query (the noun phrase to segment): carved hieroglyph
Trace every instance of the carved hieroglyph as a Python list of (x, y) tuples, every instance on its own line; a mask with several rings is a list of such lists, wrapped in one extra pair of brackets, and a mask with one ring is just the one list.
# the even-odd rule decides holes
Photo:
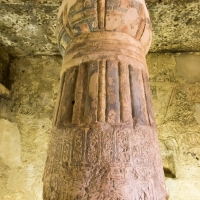
[(58, 43), (64, 59), (62, 67), (60, 93), (56, 109), (52, 133), (50, 139), (47, 161), (43, 180), (44, 184), (43, 199), (48, 200), (156, 200), (166, 200), (166, 193), (161, 159), (155, 127), (155, 121), (152, 109), (152, 105), (148, 80), (148, 74), (145, 57), (151, 42), (151, 25), (144, 0), (72, 0), (64, 1), (59, 11), (58, 34)]
[[(198, 117), (200, 113), (198, 109), (200, 102), (200, 80), (198, 74), (200, 55), (199, 53), (180, 53), (172, 54), (166, 53), (160, 54), (155, 53), (147, 55), (147, 61), (149, 69), (151, 90), (155, 107), (155, 111), (157, 123), (157, 127), (159, 131), (159, 135), (163, 164), (165, 171), (166, 179), (166, 183), (168, 190), (170, 200), (183, 200), (187, 199), (196, 200), (200, 200), (200, 190), (199, 192), (200, 184), (200, 122)], [(191, 71), (183, 74), (184, 70), (189, 70)]]

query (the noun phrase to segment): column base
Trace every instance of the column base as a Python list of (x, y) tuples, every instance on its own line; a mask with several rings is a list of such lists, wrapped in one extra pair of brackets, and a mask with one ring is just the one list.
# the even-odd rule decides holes
[(156, 133), (152, 127), (148, 126), (133, 126), (120, 123), (116, 124), (102, 123), (98, 123), (87, 126), (82, 126), (70, 125), (64, 129), (60, 128), (54, 128), (52, 132), (51, 139), (49, 145), (48, 155), (46, 164), (46, 168), (44, 176), (44, 189), (43, 200), (49, 200), (112, 200), (166, 200), (166, 195), (164, 177)]

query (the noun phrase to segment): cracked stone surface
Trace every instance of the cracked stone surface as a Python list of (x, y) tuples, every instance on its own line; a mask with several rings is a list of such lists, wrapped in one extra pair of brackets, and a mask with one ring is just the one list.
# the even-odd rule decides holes
[[(13, 56), (36, 55), (55, 55), (59, 54), (56, 40), (55, 31), (57, 15), (59, 7), (61, 4), (61, 0), (15, 0), (0, 0), (0, 45), (4, 47), (9, 54)], [(149, 52), (165, 52), (200, 51), (200, 40), (199, 36), (200, 30), (200, 12), (199, 14), (200, 1), (198, 0), (193, 1), (189, 0), (176, 1), (172, 0), (147, 0), (146, 2), (150, 15), (153, 26), (153, 43)]]
[[(0, 159), (0, 200), (42, 200), (42, 177), (53, 113), (54, 106), (58, 90), (59, 75), (62, 58), (57, 56), (45, 56), (59, 54), (55, 34), (56, 21), (58, 10), (62, 0), (0, 0), (0, 96), (6, 96), (5, 68), (5, 63), (10, 62), (9, 87), (11, 98), (0, 98), (0, 118), (17, 125), (20, 133), (20, 151), (21, 167), (10, 168), (1, 157)], [(154, 105), (164, 168), (169, 196), (169, 200), (200, 200), (200, 194), (200, 115), (200, 74), (199, 70), (200, 48), (200, 40), (199, 36), (200, 28), (200, 0), (146, 0), (147, 5), (153, 26), (153, 41), (147, 61), (149, 67), (151, 91)], [(9, 53), (11, 59), (8, 61), (5, 51)], [(8, 152), (17, 146), (9, 142), (12, 147)], [(16, 133), (16, 131), (11, 131), (10, 135)]]
[(58, 43), (63, 59), (59, 94), (53, 122), (43, 179), (43, 200), (50, 200), (72, 199), (81, 200), (85, 199), (96, 200), (114, 199), (127, 200), (167, 200), (167, 195), (161, 158), (155, 125), (155, 120), (152, 108), (145, 55), (148, 51), (151, 43), (152, 30), (148, 12), (143, 0), (115, 0), (103, 1), (99, 0), (71, 1), (65, 0), (62, 5), (58, 21)]

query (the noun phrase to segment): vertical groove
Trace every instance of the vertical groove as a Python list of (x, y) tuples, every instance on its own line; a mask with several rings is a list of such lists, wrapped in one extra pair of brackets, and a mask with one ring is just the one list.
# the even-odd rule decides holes
[(143, 77), (144, 87), (146, 99), (147, 107), (148, 114), (149, 120), (149, 124), (152, 125), (150, 126), (155, 125), (155, 120), (153, 112), (153, 107), (151, 95), (150, 90), (148, 79), (148, 77), (146, 73), (144, 71), (143, 73)]
[(106, 28), (106, 17), (107, 5), (108, 1), (106, 0), (104, 0), (104, 6), (105, 4), (104, 9), (104, 28)]
[(145, 30), (146, 22), (146, 20), (144, 8), (142, 5), (139, 5), (139, 9), (141, 14), (139, 15), (141, 15), (141, 19), (140, 23), (138, 27), (138, 30), (137, 30), (135, 38), (138, 40), (141, 38)]
[(106, 85), (105, 81), (106, 69), (106, 61), (104, 60), (99, 62), (99, 90), (98, 95), (99, 93), (98, 109), (98, 121), (103, 122), (105, 122), (105, 118), (106, 104)]
[(132, 76), (133, 71), (132, 73), (132, 68), (129, 64), (128, 69), (129, 67), (129, 76), (130, 90), (131, 101), (132, 113), (132, 119), (135, 119), (134, 102), (134, 94), (133, 90), (134, 86), (132, 79), (133, 74)]
[(87, 87), (86, 97), (85, 106), (84, 117), (86, 121), (91, 123), (97, 121), (97, 114), (98, 96), (98, 63), (96, 62), (89, 62), (88, 65), (88, 70)]
[(57, 125), (57, 121), (58, 115), (60, 109), (60, 105), (63, 93), (64, 83), (65, 85), (65, 80), (66, 72), (64, 72), (64, 74), (62, 76), (61, 80), (59, 93), (60, 95), (57, 100), (56, 110), (54, 120), (54, 125)]
[(110, 61), (106, 60), (106, 122), (108, 122), (109, 121), (108, 116), (109, 109), (108, 105), (109, 99), (109, 94), (108, 91), (109, 93), (108, 86), (108, 73), (109, 75), (108, 70), (109, 66), (109, 62)]
[(128, 64), (123, 63), (119, 63), (119, 86), (120, 100), (120, 104), (121, 110), (120, 108), (121, 120), (123, 122), (127, 122), (132, 120), (132, 118), (131, 111), (132, 113), (131, 102), (130, 86), (129, 77), (129, 71)]
[(107, 88), (108, 84), (107, 75), (108, 77), (107, 73), (108, 75), (108, 69), (107, 71), (108, 67), (108, 60), (106, 60), (105, 65), (105, 88), (106, 86), (105, 91), (106, 96), (105, 97), (105, 103), (106, 103), (105, 107), (106, 105), (105, 110), (105, 122), (109, 121), (108, 120), (108, 114), (107, 116), (108, 110), (107, 104), (108, 100), (108, 93)]
[(145, 92), (144, 87), (143, 73), (141, 69), (139, 71), (139, 81), (141, 84), (140, 91), (141, 89), (141, 101), (142, 109), (143, 117), (144, 125), (149, 125), (149, 120), (147, 108), (147, 104)]
[(106, 14), (105, 10), (105, 6), (106, 6), (105, 0), (97, 0), (97, 4), (98, 14), (98, 23), (99, 29), (104, 29), (105, 25), (105, 12)]
[(133, 66), (129, 66), (130, 70), (130, 74), (131, 90), (132, 110), (133, 109), (132, 113), (134, 113), (134, 116), (137, 121), (137, 123), (142, 125), (146, 125), (148, 124), (147, 117), (146, 103), (144, 91), (142, 73), (141, 75), (141, 70), (138, 68), (134, 68)]
[(90, 90), (93, 90), (89, 92), (91, 92), (90, 96), (92, 97), (91, 108), (92, 116), (92, 120), (93, 122), (97, 122), (97, 118), (98, 106), (98, 101), (99, 85), (98, 86), (99, 82), (99, 63), (97, 60), (94, 64), (93, 69), (94, 67), (93, 72), (93, 74), (91, 78), (92, 78), (90, 84), (93, 89)]
[(78, 67), (77, 66), (73, 67), (72, 67), (68, 69), (67, 68), (65, 81), (66, 83), (63, 89), (63, 95), (61, 100), (59, 116), (59, 124), (62, 126), (72, 122), (73, 109), (75, 92), (75, 88), (76, 84)]
[(149, 117), (150, 111), (149, 113), (150, 109), (149, 111), (149, 106), (148, 102), (149, 104), (147, 97), (146, 84), (146, 80), (144, 79), (144, 75), (142, 71), (142, 74), (143, 84), (145, 99), (146, 104), (147, 118), (149, 125), (151, 125), (150, 116)]
[(112, 61), (107, 61), (107, 71), (106, 78), (107, 82), (106, 89), (107, 89), (106, 93), (107, 99), (106, 112), (107, 122), (112, 123), (120, 122), (120, 113), (119, 94), (119, 86), (118, 67), (118, 61), (114, 60)]
[(120, 122), (123, 122), (122, 118), (123, 112), (122, 114), (123, 111), (122, 107), (122, 103), (121, 99), (122, 101), (121, 94), (121, 84), (120, 69), (120, 62), (119, 60), (117, 64), (118, 74), (118, 88), (119, 102), (119, 118)]
[(82, 120), (81, 120), (84, 113), (84, 92), (86, 83), (85, 80), (87, 79), (86, 68), (84, 64), (81, 64), (79, 67), (77, 78), (77, 80), (75, 92), (75, 102), (73, 112), (72, 123), (77, 124), (81, 123)]
[(83, 96), (82, 107), (82, 111), (81, 122), (84, 122), (85, 120), (84, 114), (85, 112), (85, 106), (87, 95), (88, 80), (87, 82), (88, 78), (88, 64), (86, 63), (82, 64), (84, 65), (85, 71), (85, 80), (83, 80), (84, 84), (83, 89)]
[(66, 87), (67, 81), (67, 76), (69, 71), (67, 70), (66, 70), (64, 79), (63, 80), (64, 84), (63, 82), (62, 93), (59, 100), (59, 109), (57, 114), (56, 125), (60, 125), (61, 118), (62, 108), (61, 110), (62, 103), (64, 96), (64, 91)]
[(89, 102), (88, 98), (89, 99), (88, 95), (89, 89), (89, 78), (90, 80), (89, 73), (89, 64), (87, 63), (85, 63), (85, 66), (87, 70), (86, 71), (87, 76), (85, 80), (86, 84), (85, 82), (85, 90), (84, 103), (84, 107), (83, 122), (84, 122), (86, 121), (88, 116), (85, 115), (87, 115), (89, 111), (88, 110), (88, 102), (89, 104), (88, 100)]

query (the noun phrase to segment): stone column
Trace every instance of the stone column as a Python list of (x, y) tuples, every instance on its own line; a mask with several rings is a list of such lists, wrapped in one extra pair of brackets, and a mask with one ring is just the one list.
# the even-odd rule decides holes
[(155, 119), (153, 114), (151, 97), (148, 82), (148, 72), (145, 57), (151, 42), (151, 24), (144, 0), (65, 0), (60, 8), (58, 27), (58, 44), (63, 57), (63, 64), (61, 74), (60, 90), (49, 146), (44, 177), (44, 189), (43, 194), (44, 200), (166, 200), (166, 192), (161, 158), (155, 126)]

